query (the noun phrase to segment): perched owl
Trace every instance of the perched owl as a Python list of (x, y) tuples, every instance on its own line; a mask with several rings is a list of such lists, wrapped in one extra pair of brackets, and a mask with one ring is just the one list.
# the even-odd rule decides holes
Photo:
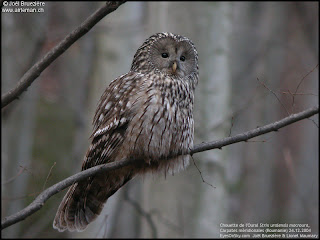
[[(97, 165), (118, 161), (127, 158), (133, 159), (136, 163), (116, 170), (98, 174), (71, 186), (60, 204), (52, 226), (60, 231), (71, 230), (83, 231), (100, 213), (107, 199), (130, 180), (137, 175), (149, 172), (157, 172), (172, 173), (186, 167), (189, 162), (188, 152), (193, 146), (194, 125), (193, 114), (194, 91), (198, 81), (198, 55), (194, 45), (188, 38), (170, 33), (160, 33), (150, 36), (137, 51), (134, 57), (130, 71), (111, 82), (101, 97), (93, 120), (94, 128), (91, 136), (92, 142), (87, 152), (82, 165), (82, 171)], [(182, 152), (182, 155), (172, 158), (168, 157)]]

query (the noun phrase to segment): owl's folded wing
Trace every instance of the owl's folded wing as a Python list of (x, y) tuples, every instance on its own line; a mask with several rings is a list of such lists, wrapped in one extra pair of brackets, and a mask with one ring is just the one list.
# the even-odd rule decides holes
[(132, 96), (136, 95), (136, 84), (137, 73), (130, 72), (124, 75), (123, 75), (111, 82), (101, 97), (93, 121), (94, 129), (91, 136), (92, 142), (88, 150), (82, 166), (82, 170), (101, 164), (107, 163), (113, 161), (113, 157), (119, 149), (119, 146), (123, 143), (128, 125), (132, 116)]

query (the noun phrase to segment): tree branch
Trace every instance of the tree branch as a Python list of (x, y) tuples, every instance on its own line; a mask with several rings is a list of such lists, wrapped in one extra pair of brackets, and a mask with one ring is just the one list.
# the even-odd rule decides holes
[(114, 162), (102, 165), (99, 165), (86, 170), (80, 172), (67, 178), (62, 181), (55, 184), (47, 189), (37, 196), (35, 200), (24, 209), (4, 219), (1, 224), (1, 230), (7, 227), (23, 220), (27, 217), (31, 215), (40, 209), (49, 198), (59, 192), (76, 182), (83, 180), (89, 177), (101, 172), (105, 172), (117, 169), (129, 165), (135, 161), (129, 159), (125, 159), (118, 162)]
[[(89, 169), (82, 171), (59, 182), (50, 187), (44, 191), (30, 204), (22, 210), (8, 217), (4, 218), (1, 224), (1, 229), (7, 228), (7, 227), (23, 220), (27, 217), (31, 215), (40, 209), (49, 198), (64, 189), (76, 182), (83, 180), (98, 173), (105, 172), (117, 169), (131, 164), (135, 162), (134, 160), (130, 159), (123, 159), (123, 160), (93, 167)], [(189, 153), (192, 155), (196, 153), (218, 148), (220, 149), (225, 146), (239, 142), (246, 141), (250, 139), (279, 129), (296, 122), (310, 117), (314, 115), (319, 113), (319, 108), (318, 106), (310, 108), (304, 111), (294, 114), (275, 122), (234, 136), (211, 142), (199, 144), (194, 147)]]
[(220, 149), (225, 146), (239, 142), (248, 140), (257, 136), (265, 134), (269, 132), (276, 131), (279, 129), (303, 119), (311, 117), (319, 112), (319, 106), (314, 107), (310, 108), (301, 112), (294, 114), (275, 122), (249, 131), (219, 140), (211, 142), (205, 143), (200, 144), (195, 146), (189, 153), (192, 154), (218, 148)]
[(6, 106), (21, 95), (46, 68), (56, 59), (67, 50), (70, 46), (84, 35), (97, 23), (104, 17), (115, 10), (126, 1), (109, 1), (90, 16), (78, 27), (74, 30), (68, 35), (57, 45), (51, 50), (41, 59), (28, 70), (22, 77), (14, 88), (10, 90), (6, 93), (2, 95), (1, 104), (1, 108)]

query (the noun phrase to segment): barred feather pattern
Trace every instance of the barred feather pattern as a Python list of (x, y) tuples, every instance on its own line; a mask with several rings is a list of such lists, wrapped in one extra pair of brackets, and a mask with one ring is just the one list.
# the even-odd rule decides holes
[[(121, 160), (125, 158), (135, 159), (136, 163), (117, 170), (96, 175), (72, 185), (64, 197), (58, 209), (52, 226), (59, 231), (83, 231), (100, 213), (107, 199), (136, 175), (153, 172), (173, 173), (185, 168), (189, 162), (188, 150), (193, 147), (193, 136), (194, 126), (193, 113), (194, 91), (198, 81), (198, 57), (197, 52), (193, 44), (189, 39), (182, 36), (170, 33), (159, 33), (148, 38), (138, 50), (134, 57), (131, 69), (128, 73), (121, 76), (111, 82), (101, 97), (93, 121), (93, 132), (91, 136), (92, 142), (87, 152), (82, 165), (82, 171), (97, 165)], [(157, 51), (158, 48), (173, 51), (172, 56), (184, 54), (187, 60), (180, 62), (176, 59), (157, 59), (156, 62), (150, 57), (153, 51)], [(172, 61), (176, 62), (177, 70), (172, 74)], [(171, 158), (169, 157), (182, 152), (180, 156)]]

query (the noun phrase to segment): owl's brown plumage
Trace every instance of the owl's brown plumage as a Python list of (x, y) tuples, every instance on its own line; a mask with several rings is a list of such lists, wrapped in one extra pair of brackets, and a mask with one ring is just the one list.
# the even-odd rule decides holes
[[(117, 161), (126, 158), (134, 159), (137, 163), (117, 170), (99, 174), (72, 185), (67, 192), (60, 205), (52, 226), (60, 231), (68, 230), (73, 231), (81, 231), (100, 214), (106, 200), (127, 182), (138, 174), (153, 171), (174, 172), (187, 166), (189, 161), (188, 150), (193, 147), (193, 133), (194, 129), (193, 114), (194, 90), (198, 81), (198, 55), (193, 43), (189, 39), (182, 36), (170, 33), (160, 33), (150, 36), (137, 51), (134, 57), (130, 72), (115, 79), (106, 89), (101, 98), (93, 120), (94, 128), (91, 138), (92, 142), (87, 152), (82, 166), (82, 170), (101, 164)], [(179, 153), (187, 153), (178, 157), (168, 158), (170, 156)]]

